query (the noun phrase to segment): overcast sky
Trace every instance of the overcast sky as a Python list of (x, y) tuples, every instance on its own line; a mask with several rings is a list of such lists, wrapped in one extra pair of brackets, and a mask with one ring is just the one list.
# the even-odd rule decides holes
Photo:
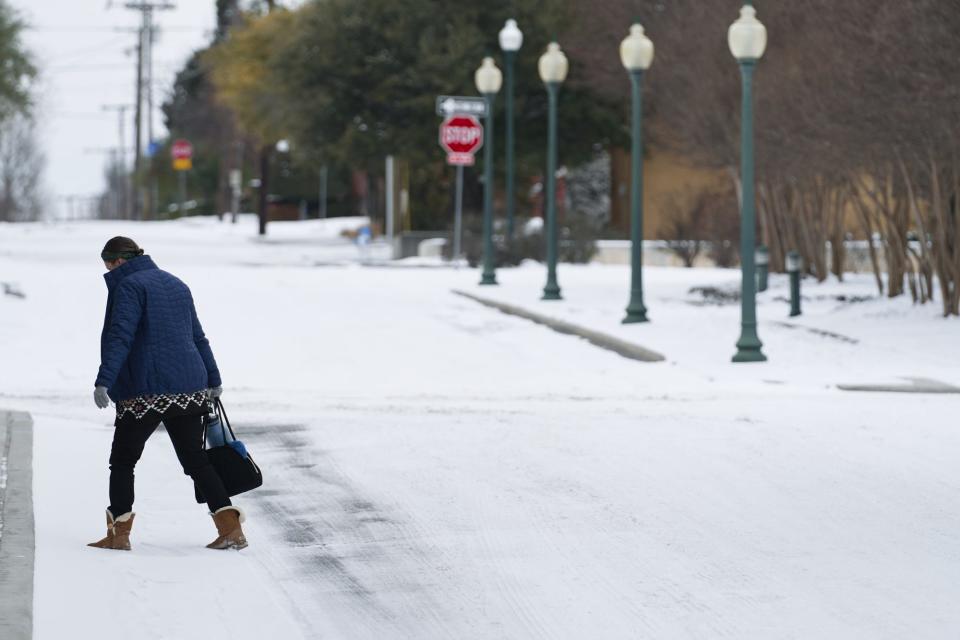
[[(117, 113), (102, 111), (103, 105), (132, 104), (135, 98), (135, 59), (136, 33), (128, 30), (139, 25), (140, 12), (125, 9), (126, 0), (8, 0), (31, 28), (25, 33), (25, 41), (35, 57), (42, 74), (38, 116), (42, 141), (48, 160), (46, 181), (49, 193), (61, 214), (65, 212), (64, 197), (71, 195), (95, 195), (104, 189), (105, 149), (118, 146), (119, 126)], [(215, 0), (175, 0), (176, 9), (157, 13), (156, 23), (161, 29), (154, 54), (155, 78), (155, 137), (166, 136), (159, 107), (169, 90), (176, 72), (194, 50), (208, 43), (215, 25)], [(128, 147), (132, 145), (133, 110), (126, 121)]]

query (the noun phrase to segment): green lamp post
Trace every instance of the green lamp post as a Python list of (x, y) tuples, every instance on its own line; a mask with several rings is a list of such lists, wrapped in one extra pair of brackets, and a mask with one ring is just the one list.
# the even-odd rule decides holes
[(538, 68), (539, 74), (546, 87), (548, 94), (548, 143), (546, 177), (546, 254), (548, 270), (547, 282), (543, 291), (542, 300), (562, 300), (561, 291), (557, 280), (558, 234), (556, 203), (557, 140), (557, 98), (560, 86), (566, 78), (568, 70), (568, 61), (557, 42), (553, 42), (548, 45), (547, 51), (539, 58)]
[(643, 301), (642, 266), (643, 222), (643, 183), (642, 128), (642, 86), (643, 74), (651, 65), (654, 54), (654, 45), (644, 33), (644, 28), (639, 24), (633, 24), (629, 36), (623, 40), (620, 46), (621, 61), (630, 75), (632, 87), (632, 162), (631, 185), (631, 288), (630, 297), (623, 324), (648, 322), (647, 311)]
[(739, 19), (730, 26), (728, 33), (728, 42), (731, 52), (740, 64), (742, 79), (741, 166), (742, 197), (741, 202), (741, 241), (742, 287), (741, 332), (733, 362), (761, 362), (766, 360), (757, 331), (756, 306), (755, 240), (755, 197), (753, 143), (752, 85), (754, 68), (766, 49), (767, 35), (765, 27), (756, 19), (756, 11), (749, 1), (741, 9)]
[(803, 260), (801, 255), (796, 251), (789, 251), (786, 256), (786, 269), (789, 273), (790, 285), (790, 305), (791, 303), (790, 317), (801, 316), (801, 293), (800, 289), (801, 273), (803, 266)]
[(758, 272), (758, 291), (763, 292), (767, 291), (769, 278), (769, 266), (770, 256), (768, 247), (765, 245), (761, 245), (756, 249), (755, 256), (756, 264)]
[(514, 117), (513, 113), (514, 103), (514, 64), (516, 55), (523, 43), (523, 34), (514, 19), (509, 19), (499, 33), (499, 43), (504, 53), (506, 75), (505, 96), (506, 124), (506, 154), (505, 193), (507, 232), (508, 245), (512, 245), (514, 234), (514, 210), (515, 188), (514, 149)]
[(482, 276), (479, 285), (497, 285), (493, 240), (494, 160), (494, 100), (502, 85), (502, 73), (496, 66), (492, 57), (485, 57), (475, 73), (475, 85), (486, 102), (486, 111), (484, 161), (484, 208), (483, 229), (484, 239)]

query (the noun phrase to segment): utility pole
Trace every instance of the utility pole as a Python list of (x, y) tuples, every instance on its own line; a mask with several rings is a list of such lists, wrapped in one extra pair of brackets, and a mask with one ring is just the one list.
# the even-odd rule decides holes
[(125, 212), (129, 212), (129, 180), (127, 171), (126, 158), (125, 124), (127, 112), (131, 107), (131, 105), (103, 105), (102, 109), (105, 111), (117, 111), (119, 118), (119, 145), (118, 162), (123, 180), (123, 184), (120, 199), (120, 209)]
[[(259, 153), (260, 177), (258, 216), (259, 218), (258, 231), (259, 236), (265, 236), (269, 219), (269, 199), (271, 158), (274, 148), (274, 144), (268, 144), (261, 145)], [(272, 13), (276, 8), (276, 4), (275, 0), (266, 0), (268, 13)]]
[(144, 85), (146, 92), (147, 111), (146, 115), (147, 143), (149, 144), (154, 141), (154, 120), (153, 83), (154, 78), (153, 73), (153, 47), (155, 40), (155, 29), (153, 23), (153, 11), (145, 11), (143, 15), (144, 17), (144, 30), (146, 39), (145, 52), (145, 72)]
[[(125, 157), (127, 150), (122, 148), (108, 147), (92, 147), (83, 149), (83, 154), (94, 155), (107, 155), (109, 159), (108, 185), (109, 189), (108, 204), (112, 205), (113, 218), (118, 219), (128, 216), (129, 212), (122, 209), (122, 192), (126, 189), (127, 181), (127, 175), (121, 167), (121, 162), (117, 159)], [(121, 182), (121, 186), (119, 190), (116, 184), (118, 177)]]
[(137, 57), (136, 88), (135, 101), (134, 166), (132, 179), (133, 185), (132, 192), (132, 220), (142, 220), (142, 189), (141, 185), (142, 141), (142, 91), (144, 40), (142, 27), (138, 34)]
[[(239, 139), (234, 142), (235, 159), (234, 162), (235, 168), (231, 170), (231, 178), (229, 179), (231, 186), (231, 221), (233, 225), (237, 223), (240, 205), (240, 200), (242, 193), (245, 144), (243, 140)], [(235, 129), (231, 127), (231, 130), (235, 131)]]
[(146, 40), (145, 51), (145, 81), (147, 110), (146, 111), (146, 126), (147, 132), (146, 143), (149, 150), (149, 158), (147, 172), (149, 179), (147, 197), (146, 218), (155, 219), (157, 215), (157, 183), (155, 167), (156, 159), (153, 152), (154, 134), (154, 113), (153, 90), (154, 79), (153, 70), (153, 47), (155, 39), (155, 29), (153, 23), (153, 11), (147, 11), (143, 13), (144, 21), (144, 28)]
[[(172, 10), (177, 6), (173, 3), (165, 0), (154, 1), (126, 2), (125, 8), (141, 12), (141, 26), (138, 31), (137, 64), (137, 79), (135, 109), (135, 137), (133, 217), (138, 220), (143, 217), (144, 193), (142, 181), (142, 140), (144, 88), (146, 74), (147, 98), (147, 125), (148, 143), (153, 141), (152, 51), (154, 40), (153, 13), (159, 10)], [(151, 200), (154, 189), (150, 188)]]
[(327, 218), (327, 205), (328, 169), (327, 164), (322, 164), (320, 171), (319, 206), (318, 211), (318, 217), (322, 219)]
[(386, 156), (385, 177), (386, 204), (385, 209), (385, 229), (387, 238), (390, 248), (390, 258), (394, 259), (394, 235), (395, 229), (394, 225), (395, 213), (395, 159), (393, 155)]
[[(218, 151), (220, 158), (219, 167), (217, 206), (219, 219), (222, 220), (228, 201), (233, 224), (237, 221), (244, 166), (244, 143), (232, 118), (227, 118), (223, 124)], [(238, 0), (216, 0), (217, 16), (217, 28), (215, 36), (215, 43), (223, 42), (233, 27), (239, 24), (242, 16)], [(228, 188), (228, 195), (223, 192), (224, 187)], [(236, 182), (238, 175), (241, 182)]]

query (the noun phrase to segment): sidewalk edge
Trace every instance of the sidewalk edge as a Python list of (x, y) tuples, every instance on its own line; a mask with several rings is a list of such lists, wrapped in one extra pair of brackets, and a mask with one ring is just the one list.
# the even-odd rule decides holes
[(6, 457), (7, 471), (6, 486), (2, 503), (3, 532), (0, 536), (0, 638), (7, 640), (32, 640), (35, 555), (35, 540), (33, 498), (33, 421), (28, 413), (0, 411), (0, 457)]
[(478, 296), (461, 290), (453, 289), (452, 293), (472, 300), (481, 304), (498, 310), (506, 314), (526, 319), (545, 326), (560, 333), (579, 337), (598, 347), (612, 351), (626, 358), (644, 362), (663, 362), (666, 358), (661, 354), (630, 342), (590, 329), (561, 320), (547, 316), (513, 305)]

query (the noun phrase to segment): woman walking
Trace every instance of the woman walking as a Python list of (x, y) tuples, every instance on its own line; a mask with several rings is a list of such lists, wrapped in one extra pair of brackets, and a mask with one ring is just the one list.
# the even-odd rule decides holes
[(221, 480), (203, 450), (204, 420), (208, 403), (222, 394), (221, 379), (210, 345), (199, 322), (189, 288), (181, 280), (159, 268), (132, 239), (117, 236), (106, 243), (101, 256), (108, 271), (104, 276), (108, 290), (106, 313), (101, 338), (101, 363), (95, 384), (94, 399), (98, 408), (105, 409), (113, 399), (117, 411), (111, 455), (106, 537), (87, 546), (128, 551), (134, 518), (134, 469), (151, 434), (162, 421), (185, 473), (191, 477), (205, 496), (219, 536), (207, 547), (213, 549), (242, 549), (248, 545), (241, 527), (245, 514), (231, 503)]

